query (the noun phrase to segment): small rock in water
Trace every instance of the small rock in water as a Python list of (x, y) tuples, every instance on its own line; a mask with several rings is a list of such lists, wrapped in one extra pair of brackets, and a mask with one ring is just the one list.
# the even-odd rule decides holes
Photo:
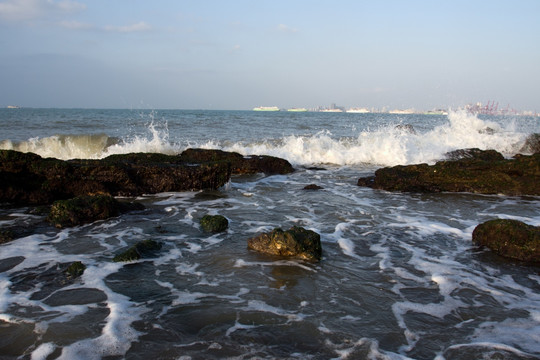
[(517, 220), (505, 219), (498, 219), (488, 221), (477, 226), (474, 230), (472, 236), (473, 242), (479, 245), (487, 247), (501, 256), (528, 262), (540, 263), (540, 227), (529, 225)]
[(284, 232), (281, 228), (276, 228), (268, 233), (264, 233), (258, 236), (248, 239), (248, 248), (267, 254), (290, 257), (295, 257), (310, 260), (319, 261), (322, 255), (322, 248), (319, 234), (313, 231), (305, 229), (301, 227), (294, 226), (290, 229)]
[(224, 216), (220, 215), (205, 215), (200, 222), (201, 228), (205, 231), (215, 233), (221, 232), (225, 231), (228, 227), (228, 220)]
[(311, 185), (307, 185), (302, 189), (307, 190), (317, 190), (324, 189), (324, 188), (318, 185), (314, 184), (309, 184)]
[(154, 241), (156, 240), (149, 239), (139, 242), (122, 253), (115, 256), (113, 259), (114, 262), (126, 262), (138, 260), (149, 256), (156, 251), (160, 250), (162, 246), (161, 243)]

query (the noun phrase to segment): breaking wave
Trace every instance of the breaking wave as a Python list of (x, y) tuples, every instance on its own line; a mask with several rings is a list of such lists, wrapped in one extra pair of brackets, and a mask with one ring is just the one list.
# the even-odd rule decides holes
[(204, 138), (184, 140), (171, 139), (167, 124), (149, 124), (144, 135), (130, 136), (123, 138), (110, 137), (105, 134), (77, 135), (58, 135), (40, 138), (33, 138), (17, 143), (6, 140), (0, 143), (0, 148), (36, 153), (42, 156), (63, 159), (83, 158), (98, 159), (114, 154), (138, 152), (154, 152), (170, 154), (180, 153), (187, 148), (192, 147), (233, 151), (243, 154), (273, 155), (284, 158), (297, 165), (328, 164), (347, 166), (370, 164), (385, 166), (419, 163), (432, 163), (443, 158), (446, 152), (466, 148), (494, 149), (509, 157), (520, 151), (528, 134), (517, 130), (514, 122), (503, 125), (493, 121), (481, 119), (463, 111), (456, 111), (449, 114), (446, 122), (441, 125), (425, 129), (425, 124), (416, 128), (417, 124), (392, 124), (382, 125), (374, 129), (365, 129), (354, 131), (348, 136), (336, 136), (328, 129), (305, 135), (284, 135), (280, 137), (270, 137), (260, 133), (260, 137), (237, 141)]

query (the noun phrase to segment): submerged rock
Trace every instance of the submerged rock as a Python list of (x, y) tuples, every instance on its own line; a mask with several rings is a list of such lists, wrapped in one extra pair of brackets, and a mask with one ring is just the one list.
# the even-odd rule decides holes
[(497, 219), (488, 221), (477, 226), (474, 230), (472, 236), (472, 241), (476, 244), (487, 247), (501, 256), (522, 261), (540, 263), (540, 227), (529, 225), (517, 220), (503, 219)]
[(217, 233), (225, 231), (228, 227), (228, 220), (224, 216), (220, 215), (205, 215), (200, 221), (201, 228), (207, 232)]
[(524, 155), (511, 159), (505, 159), (498, 153), (491, 151), (482, 151), (477, 149), (472, 152), (466, 151), (470, 156), (456, 160), (439, 161), (434, 165), (421, 164), (389, 167), (378, 169), (373, 177), (366, 177), (358, 179), (358, 185), (390, 191), (417, 192), (467, 192), (487, 194), (526, 195), (540, 195), (540, 153), (528, 156)]
[(318, 185), (314, 184), (308, 184), (310, 185), (306, 185), (303, 189), (304, 190), (319, 190), (324, 189), (324, 188)]
[(268, 233), (264, 233), (258, 236), (248, 239), (248, 248), (271, 255), (302, 258), (302, 259), (318, 261), (322, 255), (322, 251), (320, 235), (313, 231), (295, 226), (286, 231), (276, 228)]
[(72, 279), (80, 277), (84, 272), (86, 268), (86, 267), (83, 263), (79, 261), (74, 261), (76, 262), (71, 263), (64, 272), (66, 273), (68, 277)]
[(151, 239), (147, 239), (137, 243), (133, 246), (129, 248), (125, 251), (115, 256), (113, 259), (114, 262), (128, 262), (133, 261), (152, 256), (155, 252), (161, 249), (162, 244)]
[(81, 225), (93, 222), (99, 220), (103, 220), (117, 216), (124, 210), (133, 208), (124, 204), (122, 204), (110, 195), (96, 195), (94, 196), (81, 196), (66, 200), (60, 200), (53, 203), (50, 210), (47, 220), (57, 228), (61, 228)]

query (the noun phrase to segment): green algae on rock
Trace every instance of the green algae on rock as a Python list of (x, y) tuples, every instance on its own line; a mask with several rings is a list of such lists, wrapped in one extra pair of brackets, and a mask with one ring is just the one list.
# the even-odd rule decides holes
[(540, 227), (529, 225), (517, 220), (505, 219), (496, 219), (482, 223), (475, 228), (472, 235), (472, 241), (476, 244), (487, 247), (501, 256), (522, 261), (540, 263)]
[(147, 239), (149, 240), (144, 240), (137, 243), (123, 252), (115, 256), (113, 259), (114, 262), (128, 262), (138, 260), (142, 258), (150, 257), (153, 253), (161, 249), (162, 244), (152, 239)]
[(319, 234), (313, 231), (302, 228), (303, 227), (294, 226), (285, 232), (280, 228), (276, 228), (268, 233), (264, 233), (258, 236), (248, 239), (248, 248), (264, 253), (272, 255), (301, 258), (306, 260), (319, 261), (322, 255), (322, 248)]
[(228, 227), (228, 220), (224, 216), (220, 215), (205, 215), (200, 221), (201, 228), (206, 232), (217, 233), (225, 231)]

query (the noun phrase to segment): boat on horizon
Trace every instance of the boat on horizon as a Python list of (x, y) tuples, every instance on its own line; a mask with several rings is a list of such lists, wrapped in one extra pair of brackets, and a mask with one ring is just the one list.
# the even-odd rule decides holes
[(253, 108), (253, 111), (279, 111), (279, 108), (276, 106), (259, 106), (261, 107), (257, 107)]

